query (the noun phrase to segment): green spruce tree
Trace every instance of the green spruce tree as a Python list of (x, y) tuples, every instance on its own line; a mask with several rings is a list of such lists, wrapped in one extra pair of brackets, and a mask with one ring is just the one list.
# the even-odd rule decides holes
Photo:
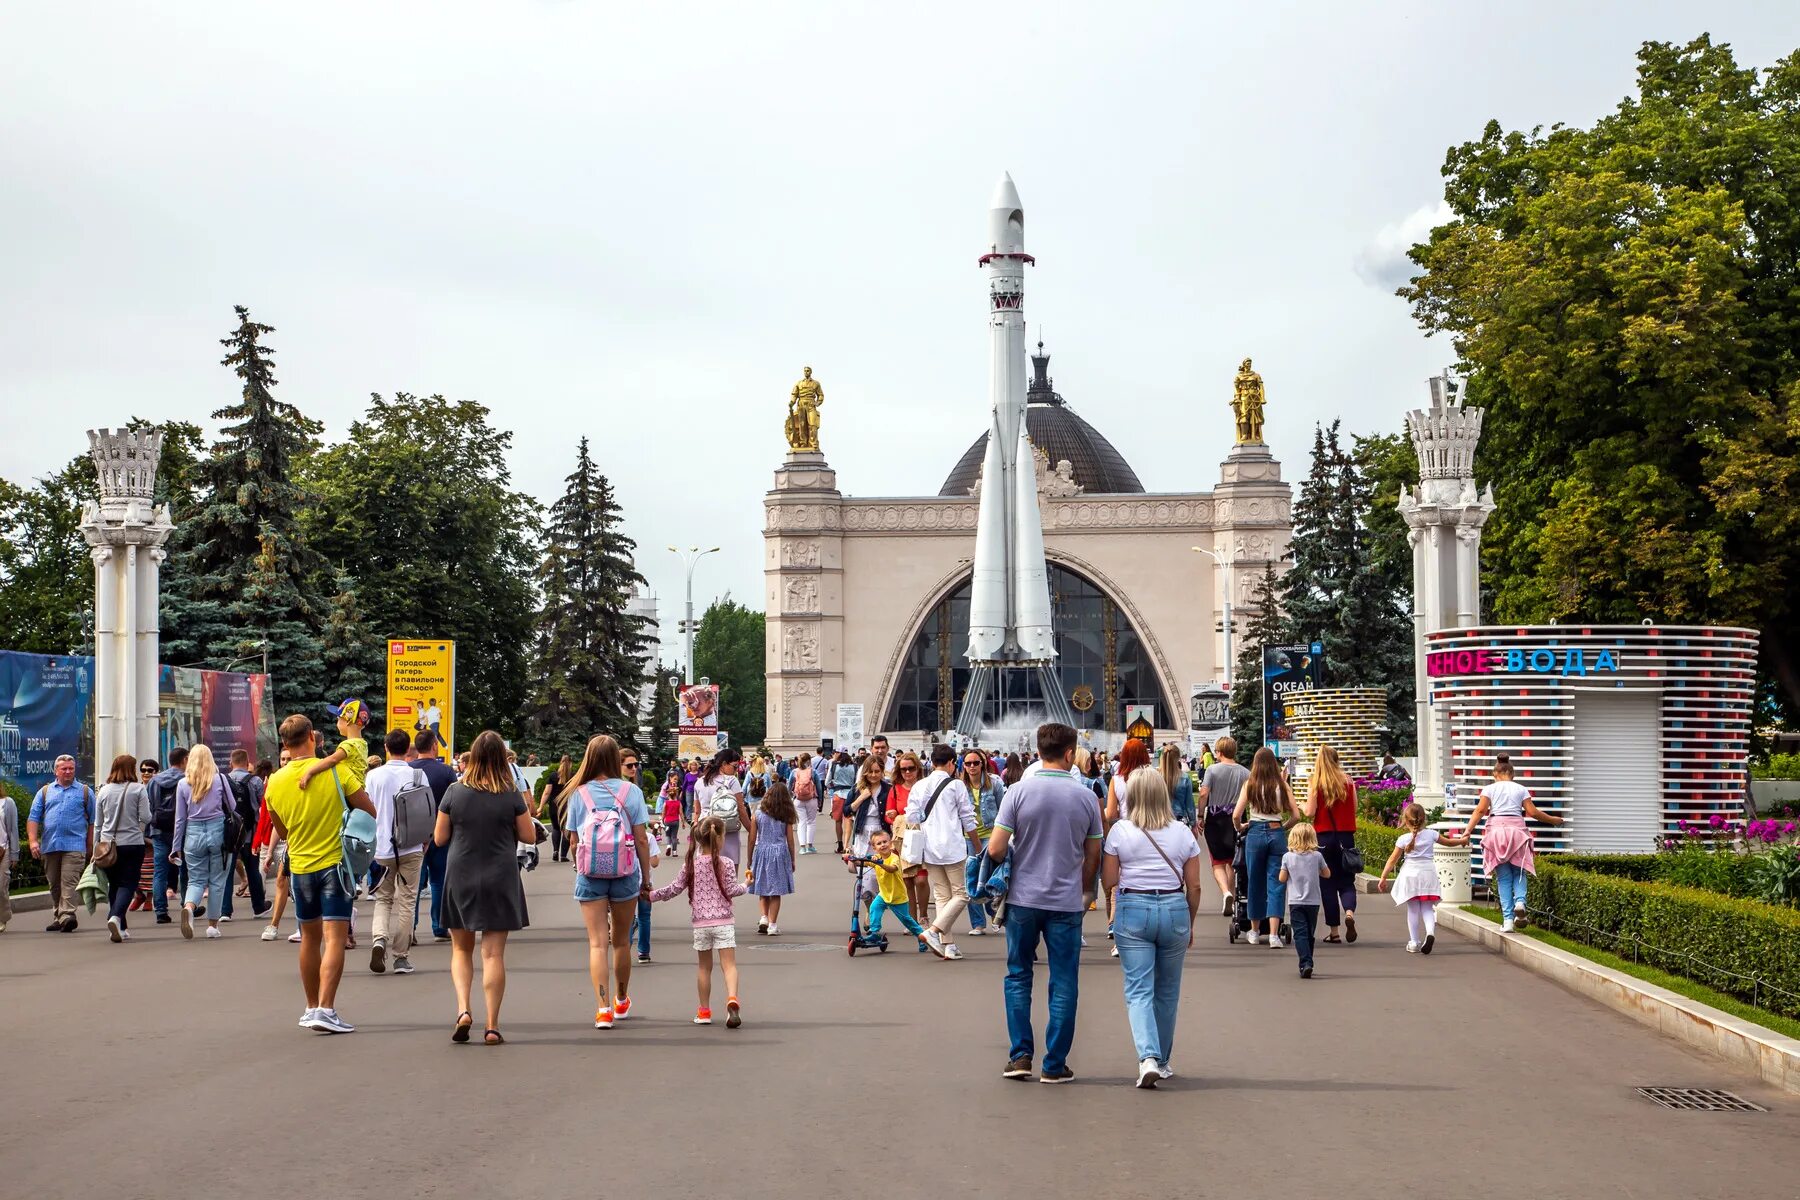
[(322, 660), (325, 674), (325, 695), (331, 704), (353, 696), (364, 700), (372, 715), (366, 735), (375, 736), (385, 731), (385, 680), (383, 676), (385, 643), (373, 635), (363, 620), (353, 583), (347, 573), (340, 572), (337, 579), (337, 592), (331, 599), (321, 643)]
[(1246, 625), (1243, 645), (1234, 664), (1230, 705), (1232, 736), (1239, 746), (1238, 760), (1247, 766), (1254, 751), (1263, 745), (1263, 646), (1283, 644), (1284, 622), (1281, 610), (1281, 586), (1272, 563), (1268, 563), (1255, 593), (1256, 610)]
[(576, 468), (567, 478), (564, 494), (551, 509), (546, 533), (548, 544), (539, 575), (543, 604), (535, 637), (541, 672), (530, 713), (530, 726), (535, 737), (580, 742), (599, 732), (635, 743), (638, 735), (637, 701), (651, 644), (644, 620), (627, 610), (635, 588), (645, 584), (631, 558), (636, 543), (620, 531), (620, 509), (607, 478), (596, 469), (585, 437), (579, 443)]
[(326, 606), (318, 588), (326, 577), (324, 560), (307, 545), (298, 525), (304, 497), (294, 478), (298, 467), (315, 448), (322, 426), (274, 396), (273, 351), (261, 341), (273, 328), (252, 321), (246, 308), (237, 306), (238, 327), (221, 342), (229, 351), (222, 361), (242, 380), (241, 400), (212, 414), (225, 424), (210, 456), (198, 465), (194, 504), (177, 522), (162, 591), (163, 657), (177, 663), (193, 662), (217, 669), (267, 657), (273, 679), (270, 690), (277, 710), (314, 709), (321, 701), (325, 681), (319, 646)]

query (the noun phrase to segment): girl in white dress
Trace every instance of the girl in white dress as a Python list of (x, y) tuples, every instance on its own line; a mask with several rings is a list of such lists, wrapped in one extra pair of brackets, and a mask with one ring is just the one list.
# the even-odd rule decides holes
[(1383, 892), (1388, 889), (1388, 875), (1399, 865), (1393, 886), (1394, 903), (1405, 906), (1409, 930), (1408, 953), (1430, 954), (1435, 944), (1436, 907), (1440, 899), (1438, 878), (1433, 855), (1437, 843), (1453, 846), (1468, 844), (1468, 837), (1427, 828), (1427, 812), (1419, 804), (1409, 803), (1402, 812), (1401, 825), (1407, 832), (1399, 838), (1382, 871), (1378, 885)]

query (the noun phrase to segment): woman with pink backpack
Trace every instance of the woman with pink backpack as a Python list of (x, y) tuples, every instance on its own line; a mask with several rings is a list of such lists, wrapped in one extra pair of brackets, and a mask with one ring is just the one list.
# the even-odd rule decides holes
[[(648, 872), (640, 868), (650, 861), (647, 807), (640, 787), (622, 778), (622, 753), (616, 740), (603, 734), (590, 738), (581, 765), (559, 800), (566, 812), (565, 825), (575, 845), (575, 898), (580, 904), (589, 942), (589, 970), (597, 1001), (595, 1029), (612, 1029), (615, 1020), (625, 1020), (630, 1012), (631, 928), (640, 895), (649, 895)], [(611, 976), (616, 979), (616, 992), (609, 992), (608, 940), (611, 944)]]
[(798, 850), (800, 854), (817, 854), (813, 841), (817, 822), (821, 813), (820, 802), (817, 791), (817, 783), (812, 770), (812, 757), (810, 753), (801, 753), (793, 775), (792, 798), (796, 809)]

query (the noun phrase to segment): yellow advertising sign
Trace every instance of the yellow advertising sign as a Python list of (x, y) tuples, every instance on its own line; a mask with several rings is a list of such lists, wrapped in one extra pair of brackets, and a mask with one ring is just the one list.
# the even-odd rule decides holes
[(387, 689), (387, 727), (412, 733), (431, 728), (439, 737), (441, 757), (447, 760), (453, 756), (455, 692), (455, 645), (453, 641), (390, 639), (388, 645), (386, 681)]

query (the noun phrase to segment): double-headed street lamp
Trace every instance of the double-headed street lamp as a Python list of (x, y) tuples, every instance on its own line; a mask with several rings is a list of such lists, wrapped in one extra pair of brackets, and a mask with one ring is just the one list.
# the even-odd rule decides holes
[(1229, 690), (1232, 684), (1232, 672), (1234, 665), (1232, 650), (1232, 620), (1231, 581), (1228, 571), (1230, 560), (1217, 551), (1197, 545), (1189, 548), (1194, 552), (1205, 554), (1213, 559), (1221, 571), (1223, 599), (1224, 666), (1225, 686)]
[(687, 682), (691, 684), (695, 678), (693, 652), (694, 636), (697, 625), (694, 617), (693, 596), (693, 583), (694, 571), (700, 559), (709, 554), (719, 552), (720, 547), (716, 546), (703, 550), (695, 545), (684, 552), (671, 544), (667, 549), (682, 559), (687, 566), (685, 618), (681, 625), (686, 638), (685, 666)]

